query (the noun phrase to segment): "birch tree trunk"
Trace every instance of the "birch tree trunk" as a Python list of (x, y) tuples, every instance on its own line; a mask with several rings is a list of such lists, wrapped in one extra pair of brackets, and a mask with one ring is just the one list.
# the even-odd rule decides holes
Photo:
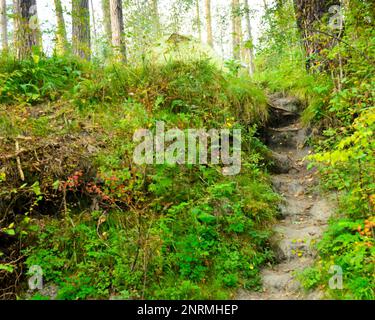
[(247, 27), (248, 38), (247, 49), (248, 58), (249, 66), (249, 71), (250, 75), (253, 75), (255, 71), (254, 58), (254, 47), (252, 31), (250, 13), (250, 9), (248, 0), (245, 0), (246, 21)]
[(72, 0), (72, 36), (73, 54), (86, 60), (90, 60), (91, 52), (90, 20), (89, 0)]
[(211, 47), (213, 47), (214, 43), (213, 42), (212, 21), (211, 8), (211, 0), (205, 0), (206, 14), (207, 33), (207, 44)]
[(232, 0), (232, 37), (233, 55), (234, 59), (239, 60), (241, 59), (241, 36), (242, 32), (241, 27), (241, 19), (239, 13), (239, 0)]
[(57, 24), (56, 37), (56, 50), (58, 54), (63, 55), (67, 52), (68, 46), (66, 27), (64, 18), (63, 13), (63, 9), (62, 5), (61, 0), (54, 0), (56, 15)]
[(111, 23), (112, 31), (112, 46), (114, 47), (115, 57), (117, 59), (126, 62), (126, 50), (124, 38), (124, 27), (122, 7), (122, 0), (110, 0)]
[(95, 12), (95, 8), (93, 2), (93, 0), (90, 0), (91, 9), (92, 23), (93, 39), (94, 41), (92, 42), (96, 43), (97, 39), (97, 32), (96, 23)]
[(268, 9), (268, 5), (266, 0), (263, 0), (264, 11), (265, 10), (267, 13)]
[(2, 50), (5, 51), (9, 50), (8, 49), (8, 36), (7, 31), (8, 33), (7, 24), (7, 20), (6, 1), (4, 0), (0, 0), (0, 33)]
[(152, 0), (152, 10), (154, 26), (155, 32), (158, 38), (159, 37), (161, 36), (161, 28), (159, 14), (158, 5), (158, 1), (156, 0)]
[(202, 32), (201, 23), (200, 12), (200, 8), (199, 1), (201, 0), (196, 0), (196, 9), (197, 21), (197, 25), (198, 31), (199, 41), (202, 42)]
[(38, 24), (37, 11), (36, 0), (14, 0), (13, 4), (14, 6), (14, 16), (15, 39), (14, 43), (16, 54), (17, 59), (21, 60), (26, 58), (31, 55), (33, 47), (39, 46), (41, 42), (41, 37)]

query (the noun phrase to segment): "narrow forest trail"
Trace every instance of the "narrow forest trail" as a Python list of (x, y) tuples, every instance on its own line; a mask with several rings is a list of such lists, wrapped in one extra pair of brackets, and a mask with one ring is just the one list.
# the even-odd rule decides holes
[[(273, 153), (275, 159), (279, 162), (277, 172), (272, 178), (273, 188), (285, 199), (280, 207), (281, 217), (274, 227), (275, 234), (272, 240), (272, 244), (276, 254), (277, 264), (263, 269), (261, 273), (263, 288), (263, 292), (252, 292), (244, 290), (239, 291), (236, 298), (240, 300), (285, 300), (308, 299), (321, 299), (323, 295), (319, 292), (305, 293), (296, 278), (296, 273), (313, 264), (316, 253), (314, 252), (313, 245), (321, 236), (334, 209), (330, 201), (324, 196), (319, 194), (317, 187), (317, 181), (313, 172), (306, 170), (307, 163), (302, 159), (311, 152), (305, 145), (307, 134), (307, 129), (303, 127), (299, 117), (285, 117), (278, 122), (280, 126), (273, 126), (267, 130), (267, 143)], [(296, 111), (291, 99), (279, 98), (272, 101), (276, 108), (286, 109), (290, 110), (289, 116)]]

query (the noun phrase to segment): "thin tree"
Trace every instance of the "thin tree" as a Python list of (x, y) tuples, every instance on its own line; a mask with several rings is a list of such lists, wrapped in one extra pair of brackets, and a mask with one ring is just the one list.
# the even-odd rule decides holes
[(93, 34), (94, 42), (96, 42), (97, 38), (97, 30), (96, 25), (95, 10), (93, 2), (93, 0), (90, 0), (91, 10), (92, 18)]
[(90, 60), (91, 52), (91, 47), (90, 24), (90, 19), (89, 0), (72, 0), (72, 36), (73, 54), (86, 60)]
[(269, 8), (268, 7), (267, 1), (265, 0), (263, 0), (264, 11), (265, 10), (267, 12)]
[(247, 33), (248, 38), (247, 43), (247, 51), (249, 66), (249, 71), (250, 75), (253, 75), (255, 71), (254, 56), (253, 38), (250, 14), (250, 9), (248, 0), (245, 0), (245, 13), (246, 15)]
[(126, 62), (126, 50), (124, 36), (124, 27), (122, 7), (122, 0), (110, 0), (111, 25), (112, 31), (112, 45), (114, 49), (115, 54), (115, 58), (120, 60)]
[(7, 51), (8, 47), (7, 20), (6, 1), (4, 0), (0, 0), (0, 33), (2, 50), (5, 51)]
[(105, 34), (106, 40), (109, 43), (113, 42), (112, 41), (111, 19), (110, 13), (110, 9), (109, 0), (102, 0), (101, 3), (102, 3), (103, 21)]
[(161, 35), (161, 29), (159, 13), (158, 6), (158, 0), (152, 0), (152, 13), (154, 26), (155, 32), (158, 37)]
[(62, 5), (61, 0), (54, 0), (56, 15), (57, 24), (56, 35), (56, 47), (57, 53), (62, 55), (66, 53), (68, 48), (67, 34), (66, 29), (65, 20), (63, 14), (63, 9)]
[(41, 35), (38, 28), (37, 8), (36, 4), (36, 0), (14, 0), (13, 4), (14, 16), (15, 39), (14, 44), (17, 58), (22, 59), (26, 58), (31, 55), (33, 47), (38, 47), (41, 43)]
[(197, 25), (198, 31), (199, 41), (202, 42), (202, 32), (201, 23), (200, 12), (200, 8), (199, 1), (201, 0), (196, 0), (196, 13)]
[(228, 15), (226, 11), (227, 11), (225, 7), (221, 6), (220, 6), (216, 8), (216, 10), (215, 15), (217, 20), (218, 26), (218, 36), (221, 53), (223, 57), (227, 54), (225, 49), (226, 45), (226, 41), (225, 39), (228, 31), (230, 16), (232, 15)]
[(241, 40), (242, 36), (241, 19), (239, 9), (240, 9), (240, 5), (239, 0), (232, 0), (232, 7), (231, 5), (232, 13), (232, 37), (233, 55), (234, 59), (239, 60), (241, 59)]
[(206, 14), (207, 35), (207, 44), (212, 47), (213, 47), (213, 39), (212, 24), (211, 5), (211, 0), (205, 0)]

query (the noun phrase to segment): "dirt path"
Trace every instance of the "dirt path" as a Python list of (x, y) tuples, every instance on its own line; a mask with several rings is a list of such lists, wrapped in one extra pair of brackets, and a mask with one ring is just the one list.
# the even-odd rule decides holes
[(261, 273), (263, 285), (263, 292), (251, 292), (244, 290), (240, 290), (237, 295), (237, 300), (263, 300), (276, 299), (280, 300), (311, 299), (321, 299), (322, 295), (319, 291), (306, 294), (295, 277), (295, 273), (313, 264), (315, 253), (312, 246), (322, 235), (328, 220), (334, 210), (331, 202), (319, 194), (316, 187), (316, 180), (313, 174), (306, 169), (306, 164), (302, 159), (311, 152), (304, 146), (306, 137), (306, 129), (302, 127), (298, 119), (286, 120), (282, 127), (270, 128), (268, 132), (268, 144), (279, 162), (277, 174), (273, 175), (272, 180), (275, 190), (282, 195), (285, 200), (280, 207), (281, 218), (274, 227), (275, 235), (272, 240), (278, 264), (266, 267)]

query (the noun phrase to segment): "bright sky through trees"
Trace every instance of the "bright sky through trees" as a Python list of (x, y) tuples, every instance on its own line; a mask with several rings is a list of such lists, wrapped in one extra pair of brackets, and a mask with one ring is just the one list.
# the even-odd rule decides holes
[[(231, 56), (231, 25), (229, 20), (227, 23), (229, 27), (225, 29), (226, 33), (219, 32), (220, 16), (230, 17), (230, 1), (226, 0), (214, 0), (212, 3), (213, 27), (215, 44), (215, 49), (218, 54), (227, 57)], [(49, 0), (38, 0), (38, 14), (41, 24), (43, 32), (43, 46), (45, 51), (49, 53), (53, 50), (54, 44), (52, 40), (54, 39), (54, 31), (56, 27), (56, 21), (53, 1)], [(250, 0), (249, 5), (253, 11), (252, 18), (252, 24), (255, 42), (260, 34), (260, 19), (264, 12), (263, 4), (263, 0)], [(195, 6), (193, 6), (190, 11), (183, 16), (182, 22), (181, 33), (187, 35), (193, 35), (198, 37), (198, 32), (191, 22), (195, 17)], [(159, 5), (159, 12), (161, 16), (161, 21), (165, 26), (170, 19), (173, 4), (176, 0), (160, 0)], [(104, 34), (102, 22), (101, 0), (90, 0), (94, 9), (94, 14), (96, 25), (96, 31), (99, 36)], [(68, 37), (70, 38), (71, 34), (71, 16), (65, 13), (71, 10), (70, 0), (62, 0), (65, 14), (64, 15), (67, 26)], [(202, 29), (202, 39), (206, 40), (205, 15), (204, 4), (202, 0), (200, 5)], [(224, 49), (218, 48), (218, 42), (223, 42)], [(134, 0), (134, 3), (141, 5), (142, 0)], [(12, 5), (12, 0), (7, 0), (8, 7)], [(9, 21), (9, 30), (12, 30), (11, 22)], [(93, 27), (90, 32), (94, 32)]]

